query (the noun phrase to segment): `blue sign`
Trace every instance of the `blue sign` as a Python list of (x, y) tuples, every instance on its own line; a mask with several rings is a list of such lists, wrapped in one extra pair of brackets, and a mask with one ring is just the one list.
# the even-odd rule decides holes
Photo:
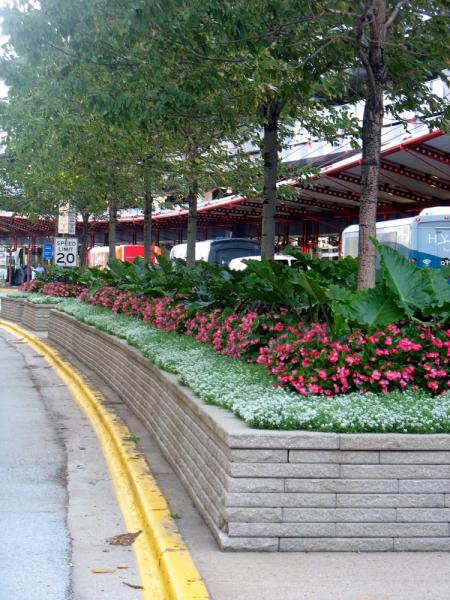
[(46, 260), (51, 260), (53, 256), (53, 244), (50, 242), (44, 242), (43, 247), (43, 258)]

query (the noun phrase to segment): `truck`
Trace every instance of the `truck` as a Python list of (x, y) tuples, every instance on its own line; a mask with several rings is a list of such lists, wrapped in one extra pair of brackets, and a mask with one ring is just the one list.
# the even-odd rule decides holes
[[(116, 246), (116, 254), (115, 258), (124, 262), (133, 262), (134, 259), (138, 257), (144, 258), (144, 246), (141, 244), (135, 244), (131, 245), (122, 245)], [(88, 252), (87, 262), (89, 267), (94, 267), (105, 268), (109, 259), (109, 246), (93, 246)], [(162, 253), (159, 246), (151, 245), (151, 260), (152, 264), (158, 261), (156, 257)]]

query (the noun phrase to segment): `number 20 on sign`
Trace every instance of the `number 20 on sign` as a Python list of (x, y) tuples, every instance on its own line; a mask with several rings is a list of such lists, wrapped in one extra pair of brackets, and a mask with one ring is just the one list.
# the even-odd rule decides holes
[(54, 261), (55, 265), (63, 267), (77, 267), (78, 242), (76, 238), (55, 238), (55, 242)]

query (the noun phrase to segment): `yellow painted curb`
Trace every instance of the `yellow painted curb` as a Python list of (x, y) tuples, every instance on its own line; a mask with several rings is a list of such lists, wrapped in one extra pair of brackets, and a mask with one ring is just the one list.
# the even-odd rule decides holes
[(128, 428), (111, 412), (103, 405), (101, 395), (95, 392), (77, 372), (52, 349), (37, 337), (18, 326), (0, 319), (0, 327), (23, 339), (46, 359), (69, 389), (75, 400), (90, 421), (99, 439), (123, 515), (130, 532), (142, 530), (133, 545), (136, 555), (145, 600), (205, 600), (209, 598), (206, 588), (178, 531), (165, 498), (150, 473), (145, 459), (138, 451)]

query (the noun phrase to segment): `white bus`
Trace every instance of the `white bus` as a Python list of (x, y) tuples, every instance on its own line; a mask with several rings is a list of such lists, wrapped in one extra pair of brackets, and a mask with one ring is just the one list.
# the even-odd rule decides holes
[[(376, 223), (376, 237), (381, 244), (392, 247), (418, 265), (423, 267), (440, 268), (450, 264), (450, 207), (436, 207), (424, 209), (418, 216), (380, 222)], [(349, 256), (358, 257), (358, 247), (359, 225), (353, 225), (344, 229), (342, 236), (342, 252), (344, 257)]]

